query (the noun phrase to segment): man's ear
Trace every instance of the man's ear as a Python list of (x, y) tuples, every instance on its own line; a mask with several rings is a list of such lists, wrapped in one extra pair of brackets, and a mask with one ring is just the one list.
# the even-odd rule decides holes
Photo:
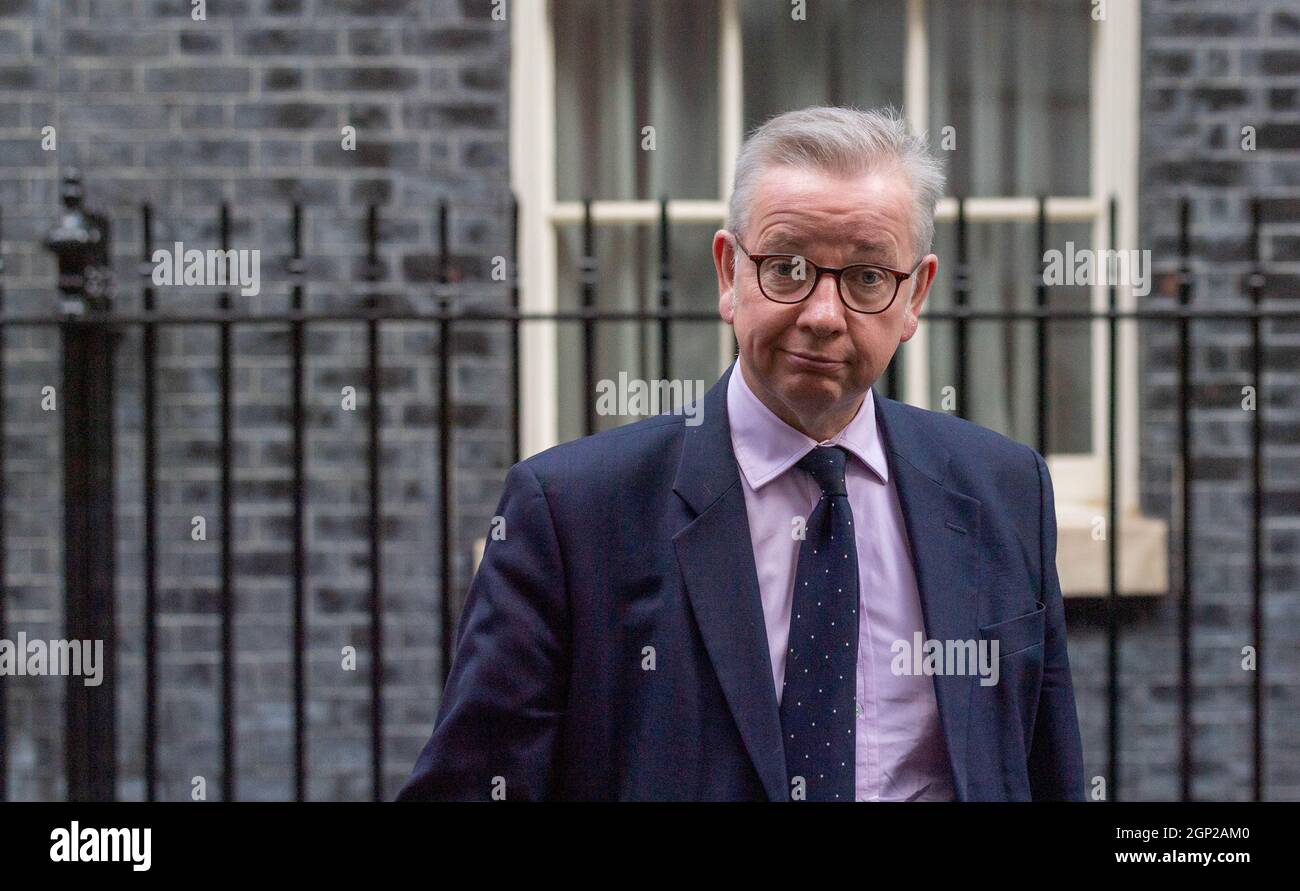
[(717, 276), (719, 292), (719, 314), (723, 321), (730, 325), (733, 324), (735, 303), (735, 249), (731, 234), (728, 230), (720, 229), (715, 234), (712, 246), (712, 251)]
[(906, 342), (913, 337), (919, 325), (919, 316), (938, 269), (938, 257), (930, 253), (923, 260), (909, 281), (911, 285), (909, 298), (904, 307), (903, 331), (900, 342)]

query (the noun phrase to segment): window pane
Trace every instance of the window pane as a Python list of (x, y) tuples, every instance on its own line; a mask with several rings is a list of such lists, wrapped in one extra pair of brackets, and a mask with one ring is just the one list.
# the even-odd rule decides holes
[[(1036, 326), (1034, 320), (972, 320), (968, 322), (967, 394), (958, 394), (966, 418), (1037, 448), (1037, 391)], [(969, 306), (980, 311), (1023, 310), (1035, 307), (1042, 259), (1037, 252), (1036, 223), (968, 223), (970, 275)], [(1049, 321), (1048, 326), (1048, 379), (1045, 386), (1048, 417), (1048, 451), (1055, 453), (1080, 453), (1092, 450), (1091, 345), (1088, 321)], [(921, 324), (929, 326), (931, 407), (943, 405), (944, 387), (957, 385), (956, 323), (949, 320), (926, 320), (926, 310), (950, 310), (954, 307), (953, 278), (957, 255), (954, 223), (937, 224), (934, 251), (940, 258), (939, 272), (921, 315)], [(1060, 311), (1088, 311), (1090, 304), (1090, 288), (1082, 286), (1057, 286), (1048, 289), (1048, 308)], [(1081, 247), (1090, 244), (1090, 226), (1085, 223), (1049, 225), (1049, 246), (1064, 250), (1067, 239)]]
[[(596, 323), (596, 380), (617, 381), (620, 372), (646, 381), (666, 377), (713, 384), (718, 374), (718, 322), (678, 321), (670, 325), (671, 364), (665, 376), (660, 363), (660, 330), (658, 322), (628, 322), (606, 321)], [(649, 225), (623, 224), (594, 227), (598, 280), (594, 302), (598, 309), (613, 311), (651, 310), (659, 304), (660, 273), (659, 224)], [(674, 224), (670, 226), (671, 307), (678, 310), (717, 313), (718, 290), (710, 243), (717, 224)], [(586, 403), (596, 395), (588, 390), (584, 377), (584, 341), (581, 323), (561, 323), (558, 334), (560, 440), (564, 441), (584, 435)], [(562, 311), (581, 307), (582, 230), (578, 225), (559, 226), (557, 239), (558, 305)], [(596, 416), (596, 430), (620, 426), (641, 416)]]
[(947, 0), (929, 4), (930, 98), (929, 127), (933, 146), (943, 146), (944, 127), (955, 127), (956, 148), (945, 152), (949, 176), (948, 195), (1089, 195), (1091, 4), (1072, 0)]
[[(552, 0), (556, 71), (556, 167), (558, 200), (578, 200), (587, 195), (600, 199), (656, 199), (664, 192), (675, 198), (717, 199), (720, 191), (718, 152), (718, 30), (715, 3), (692, 0)], [(646, 126), (653, 127), (654, 150), (643, 148)]]
[(905, 0), (864, 3), (859, 0), (819, 0), (805, 4), (806, 20), (793, 20), (791, 3), (771, 0), (743, 0), (740, 5), (743, 37), (744, 127), (747, 132), (778, 113), (811, 105), (903, 106)]

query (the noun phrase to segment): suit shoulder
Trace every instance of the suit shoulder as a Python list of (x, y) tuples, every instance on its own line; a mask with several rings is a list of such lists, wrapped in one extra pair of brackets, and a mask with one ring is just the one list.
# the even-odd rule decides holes
[(1025, 471), (1036, 470), (1037, 450), (994, 430), (949, 413), (925, 409), (903, 403), (895, 402), (899, 409), (906, 414), (912, 423), (924, 430), (949, 451), (955, 460), (985, 464), (992, 462), (1009, 462)]
[(643, 470), (650, 462), (661, 462), (669, 455), (675, 455), (687, 420), (683, 415), (665, 414), (646, 418), (553, 446), (519, 462), (535, 474), (545, 487), (588, 480), (594, 475), (616, 479), (628, 473)]

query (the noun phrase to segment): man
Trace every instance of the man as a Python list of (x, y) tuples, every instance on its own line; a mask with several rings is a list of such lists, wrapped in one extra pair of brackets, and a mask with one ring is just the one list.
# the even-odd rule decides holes
[(1045, 463), (1035, 451), (969, 422), (884, 399), (871, 391), (901, 342), (911, 339), (939, 262), (929, 251), (943, 174), (924, 146), (893, 113), (813, 107), (775, 117), (748, 137), (738, 157), (729, 226), (714, 235), (720, 315), (735, 330), (740, 356), (703, 398), (702, 422), (664, 414), (553, 448), (511, 467), (500, 506), (506, 537), (489, 541), (468, 597), (435, 729), (399, 799), (962, 800), (1083, 799), (1082, 758), (1057, 572), (1053, 492)]

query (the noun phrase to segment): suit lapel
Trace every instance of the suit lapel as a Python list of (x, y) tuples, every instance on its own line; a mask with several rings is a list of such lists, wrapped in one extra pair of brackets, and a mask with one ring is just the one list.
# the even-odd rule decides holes
[(785, 759), (765, 624), (743, 492), (731, 444), (725, 394), (735, 363), (705, 395), (702, 423), (685, 427), (683, 447), (674, 488), (697, 515), (673, 539), (682, 576), (704, 643), (741, 736), (770, 800), (787, 800)]
[[(896, 486), (914, 564), (927, 641), (979, 641), (978, 598), (981, 554), (979, 548), (981, 502), (944, 486), (950, 454), (915, 422), (914, 410), (878, 395), (874, 398), (891, 474)], [(958, 800), (966, 800), (968, 730), (976, 675), (970, 671), (963, 675), (942, 674), (934, 676), (936, 699)]]

